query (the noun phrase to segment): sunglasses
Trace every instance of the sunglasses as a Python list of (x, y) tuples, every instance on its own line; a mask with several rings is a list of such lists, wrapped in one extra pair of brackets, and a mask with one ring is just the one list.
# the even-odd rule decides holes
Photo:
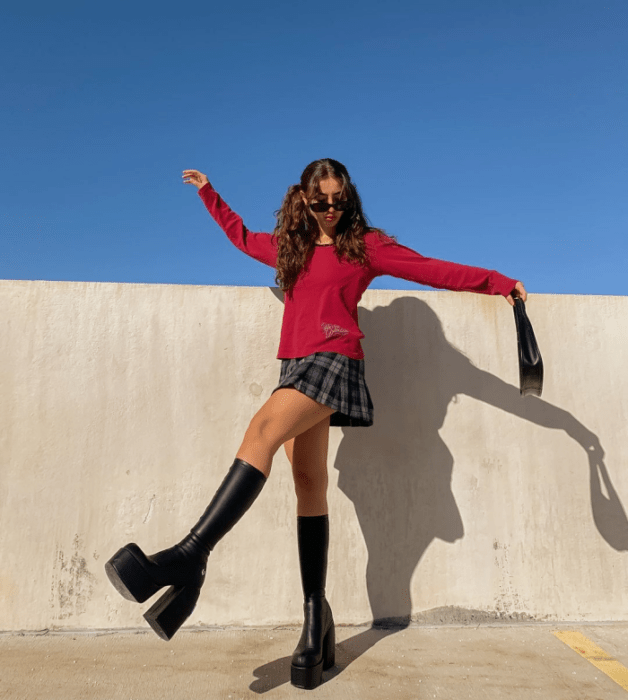
[(331, 206), (335, 211), (346, 211), (351, 208), (351, 203), (347, 200), (343, 200), (341, 201), (337, 201), (333, 203), (329, 203), (320, 201), (314, 202), (309, 204), (310, 209), (314, 212), (319, 213), (327, 212)]

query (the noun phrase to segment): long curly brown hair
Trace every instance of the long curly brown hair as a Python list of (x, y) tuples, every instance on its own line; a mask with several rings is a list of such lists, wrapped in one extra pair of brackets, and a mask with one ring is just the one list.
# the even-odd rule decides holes
[(307, 166), (301, 176), (300, 183), (290, 187), (285, 195), (281, 208), (276, 212), (277, 222), (273, 235), (276, 239), (278, 250), (275, 281), (283, 291), (290, 295), (300, 273), (313, 250), (320, 233), (318, 223), (300, 194), (304, 193), (308, 201), (314, 200), (319, 193), (319, 184), (323, 179), (333, 178), (339, 181), (342, 189), (340, 197), (349, 201), (351, 206), (342, 215), (337, 225), (335, 241), (335, 253), (339, 259), (344, 259), (354, 264), (363, 265), (367, 263), (367, 253), (364, 237), (365, 232), (374, 231), (384, 236), (383, 230), (371, 228), (363, 211), (360, 197), (345, 166), (336, 160), (327, 158), (314, 161)]

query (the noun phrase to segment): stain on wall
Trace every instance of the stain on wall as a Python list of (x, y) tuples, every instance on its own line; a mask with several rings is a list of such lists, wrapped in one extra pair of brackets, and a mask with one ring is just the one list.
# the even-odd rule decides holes
[(515, 576), (513, 575), (509, 549), (509, 545), (494, 540), (493, 544), (493, 548), (495, 552), (494, 559), (494, 563), (499, 573), (499, 592), (495, 599), (495, 611), (501, 616), (506, 616), (513, 613), (518, 615), (518, 612), (527, 608), (526, 602), (522, 601), (521, 597), (517, 589)]
[(82, 538), (77, 534), (73, 540), (71, 552), (67, 553), (59, 544), (55, 549), (50, 600), (50, 604), (54, 611), (53, 615), (54, 619), (64, 620), (84, 613), (88, 604), (92, 597), (94, 584), (96, 577), (89, 571), (85, 557), (81, 554), (84, 544)]

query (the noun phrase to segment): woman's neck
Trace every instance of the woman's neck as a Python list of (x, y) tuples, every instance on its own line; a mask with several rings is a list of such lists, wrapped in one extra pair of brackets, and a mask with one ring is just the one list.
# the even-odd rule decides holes
[(335, 242), (336, 232), (336, 226), (328, 226), (319, 224), (319, 235), (315, 243), (318, 245), (326, 245), (331, 244)]
[(315, 242), (317, 244), (321, 244), (325, 245), (334, 243), (336, 234), (335, 227), (333, 229), (329, 229), (327, 232), (321, 229), (319, 232), (319, 236)]

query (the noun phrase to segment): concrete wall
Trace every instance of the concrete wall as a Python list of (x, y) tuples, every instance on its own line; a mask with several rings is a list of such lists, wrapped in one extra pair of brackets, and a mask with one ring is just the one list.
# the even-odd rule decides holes
[[(530, 295), (527, 306), (547, 368), (543, 399), (519, 397), (514, 313), (502, 298), (461, 293), (368, 290), (360, 308), (369, 385), (376, 408), (373, 428), (331, 428), (329, 453), (331, 540), (328, 592), (338, 623), (359, 623), (375, 618), (408, 618), (432, 622), (505, 618), (544, 620), (628, 620), (628, 524), (624, 505), (628, 500), (628, 342), (628, 297)], [(197, 519), (230, 466), (249, 421), (276, 385), (280, 363), (275, 358), (282, 312), (281, 295), (274, 289), (121, 284), (0, 281), (0, 630), (144, 627), (143, 607), (124, 601), (105, 579), (104, 563), (121, 545), (133, 540), (150, 553), (177, 542)], [(188, 625), (261, 625), (299, 622), (302, 603), (295, 537), (295, 502), (287, 459), (282, 451), (276, 456), (271, 479), (249, 513), (211, 555), (205, 589)]]

